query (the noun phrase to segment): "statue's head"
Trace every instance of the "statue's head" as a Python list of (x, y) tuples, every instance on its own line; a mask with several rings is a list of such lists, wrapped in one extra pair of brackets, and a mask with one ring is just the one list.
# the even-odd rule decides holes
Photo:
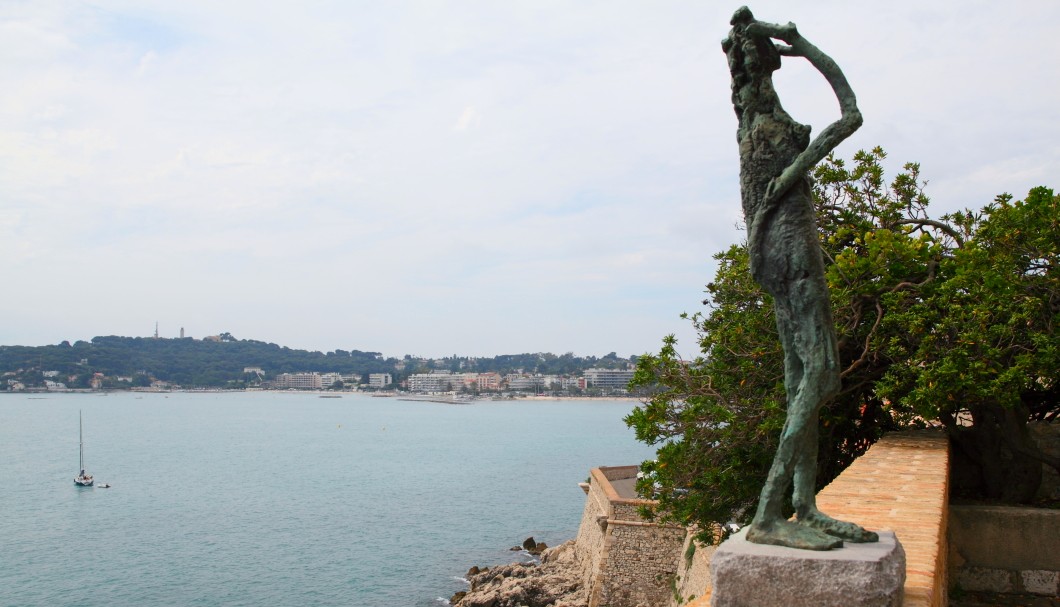
[(736, 26), (737, 25), (746, 25), (754, 21), (753, 15), (747, 6), (742, 6), (735, 11), (731, 20), (730, 21), (730, 25)]
[(729, 59), (729, 65), (734, 81), (748, 79), (752, 79), (756, 76), (768, 75), (780, 68), (780, 54), (772, 40), (767, 36), (751, 34), (747, 28), (756, 20), (748, 7), (742, 6), (734, 12), (730, 23), (732, 27), (729, 36), (722, 41), (722, 47)]

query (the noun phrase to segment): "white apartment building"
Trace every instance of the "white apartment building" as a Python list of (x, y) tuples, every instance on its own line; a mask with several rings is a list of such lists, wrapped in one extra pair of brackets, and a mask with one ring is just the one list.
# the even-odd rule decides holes
[(634, 369), (628, 369), (624, 370), (591, 368), (584, 371), (584, 376), (587, 386), (605, 389), (627, 391), (629, 382), (633, 379)]
[(369, 382), (368, 384), (370, 388), (383, 388), (392, 384), (393, 380), (391, 374), (387, 373), (371, 373), (369, 376)]
[(414, 392), (443, 392), (451, 390), (450, 383), (452, 374), (448, 371), (434, 371), (424, 374), (413, 374), (408, 377), (408, 390)]
[(586, 385), (584, 377), (559, 377), (556, 382), (552, 383), (554, 388), (558, 387), (563, 390), (585, 389)]
[(321, 387), (326, 388), (333, 386), (336, 382), (343, 381), (343, 377), (338, 373), (325, 373), (320, 375)]
[(510, 374), (506, 376), (508, 388), (512, 390), (542, 390), (550, 387), (557, 378), (553, 375), (542, 375)]
[(288, 388), (305, 389), (321, 389), (323, 386), (321, 374), (313, 372), (314, 373), (283, 373), (278, 375), (273, 381), (274, 387), (282, 389)]
[(455, 373), (445, 370), (436, 370), (426, 374), (415, 374), (408, 376), (408, 390), (415, 392), (439, 392), (458, 391), (475, 383), (479, 374), (472, 373)]

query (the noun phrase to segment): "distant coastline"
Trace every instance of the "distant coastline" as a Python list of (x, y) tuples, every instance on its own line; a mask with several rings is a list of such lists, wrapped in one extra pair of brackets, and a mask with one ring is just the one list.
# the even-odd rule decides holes
[(250, 339), (237, 339), (227, 332), (199, 340), (190, 338), (98, 336), (91, 339), (40, 346), (0, 346), (0, 391), (120, 390), (124, 389), (187, 390), (285, 390), (393, 390), (427, 395), (448, 394), (473, 397), (519, 395), (590, 397), (626, 396), (636, 368), (638, 356), (620, 357), (614, 351), (602, 356), (577, 356), (570, 352), (559, 355), (545, 352), (476, 357), (454, 355), (437, 359), (417, 356), (384, 357), (381, 353), (339, 349), (327, 352), (298, 350)]
[(503, 402), (514, 401), (622, 401), (641, 402), (643, 398), (632, 395), (589, 395), (563, 396), (524, 394), (507, 394), (503, 396), (487, 395), (464, 397), (454, 397), (443, 395), (431, 395), (403, 392), (379, 392), (356, 390), (343, 391), (323, 390), (266, 390), (258, 389), (184, 388), (156, 389), (151, 388), (117, 389), (28, 389), (18, 391), (0, 391), (0, 395), (29, 395), (95, 394), (99, 395), (132, 393), (139, 394), (160, 394), (175, 393), (194, 394), (198, 393), (229, 394), (257, 393), (266, 394), (297, 394), (340, 397), (347, 395), (368, 396), (414, 402), (435, 402), (449, 404), (469, 404), (490, 401)]

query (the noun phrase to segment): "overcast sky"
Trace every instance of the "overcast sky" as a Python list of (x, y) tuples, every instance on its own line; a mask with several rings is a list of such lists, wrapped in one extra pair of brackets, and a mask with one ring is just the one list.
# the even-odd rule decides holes
[[(694, 353), (694, 333), (679, 313), (696, 311), (716, 267), (710, 256), (742, 238), (735, 129), (725, 57), (719, 47), (737, 3), (690, 1), (276, 2), (224, 0), (0, 2), (0, 344), (42, 345), (108, 335), (161, 336), (231, 334), (297, 348), (372, 350), (391, 356), (489, 355), (540, 351), (630, 355), (656, 350), (664, 334), (677, 333), (683, 354)], [(796, 23), (803, 34), (840, 64), (857, 94), (866, 125), (838, 150), (844, 157), (879, 144), (887, 150), (889, 175), (907, 161), (920, 161), (935, 214), (986, 204), (1003, 191), (1022, 197), (1034, 185), (1060, 186), (1059, 2), (982, 1), (798, 2), (769, 0), (750, 5), (760, 20)], [(823, 79), (800, 60), (787, 59), (776, 80), (786, 109), (818, 132), (839, 113)]]

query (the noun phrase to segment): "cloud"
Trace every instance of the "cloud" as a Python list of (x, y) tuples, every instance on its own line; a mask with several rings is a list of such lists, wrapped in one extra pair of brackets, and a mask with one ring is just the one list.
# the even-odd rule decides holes
[(143, 76), (149, 71), (151, 67), (158, 59), (158, 54), (152, 50), (142, 55), (138, 63), (136, 74), (138, 76)]
[(463, 111), (453, 128), (458, 131), (464, 131), (471, 127), (477, 128), (481, 121), (480, 116), (473, 106), (468, 106)]
[[(158, 4), (122, 1), (105, 6), (60, 2), (0, 7), (0, 53), (5, 56), (0, 96), (0, 252), (7, 261), (4, 287), (23, 295), (1, 301), (0, 343), (52, 343), (104, 333), (142, 334), (159, 318), (165, 327), (195, 318), (194, 335), (220, 332), (313, 348), (355, 347), (395, 353), (494, 353), (542, 348), (593, 353), (644, 351), (673, 331), (691, 345), (691, 330), (676, 316), (696, 309), (713, 271), (712, 254), (741, 239), (737, 156), (728, 75), (720, 45), (732, 8), (682, 0), (651, 9), (634, 2), (467, 3), (458, 10), (431, 3), (311, 3), (295, 8), (246, 2)], [(1060, 126), (1051, 103), (1059, 94), (1048, 58), (1060, 55), (1060, 42), (1045, 29), (1060, 18), (1060, 9), (1043, 2), (1020, 12), (991, 4), (970, 12), (954, 2), (931, 5), (902, 1), (883, 6), (836, 2), (798, 4), (763, 0), (756, 16), (798, 23), (801, 31), (842, 66), (858, 95), (867, 123), (839, 152), (880, 145), (888, 149), (891, 175), (906, 161), (920, 161), (937, 211), (983, 204), (1004, 190), (1019, 194), (1060, 174)], [(776, 81), (788, 112), (820, 131), (838, 113), (824, 79), (799, 60), (787, 59)]]

